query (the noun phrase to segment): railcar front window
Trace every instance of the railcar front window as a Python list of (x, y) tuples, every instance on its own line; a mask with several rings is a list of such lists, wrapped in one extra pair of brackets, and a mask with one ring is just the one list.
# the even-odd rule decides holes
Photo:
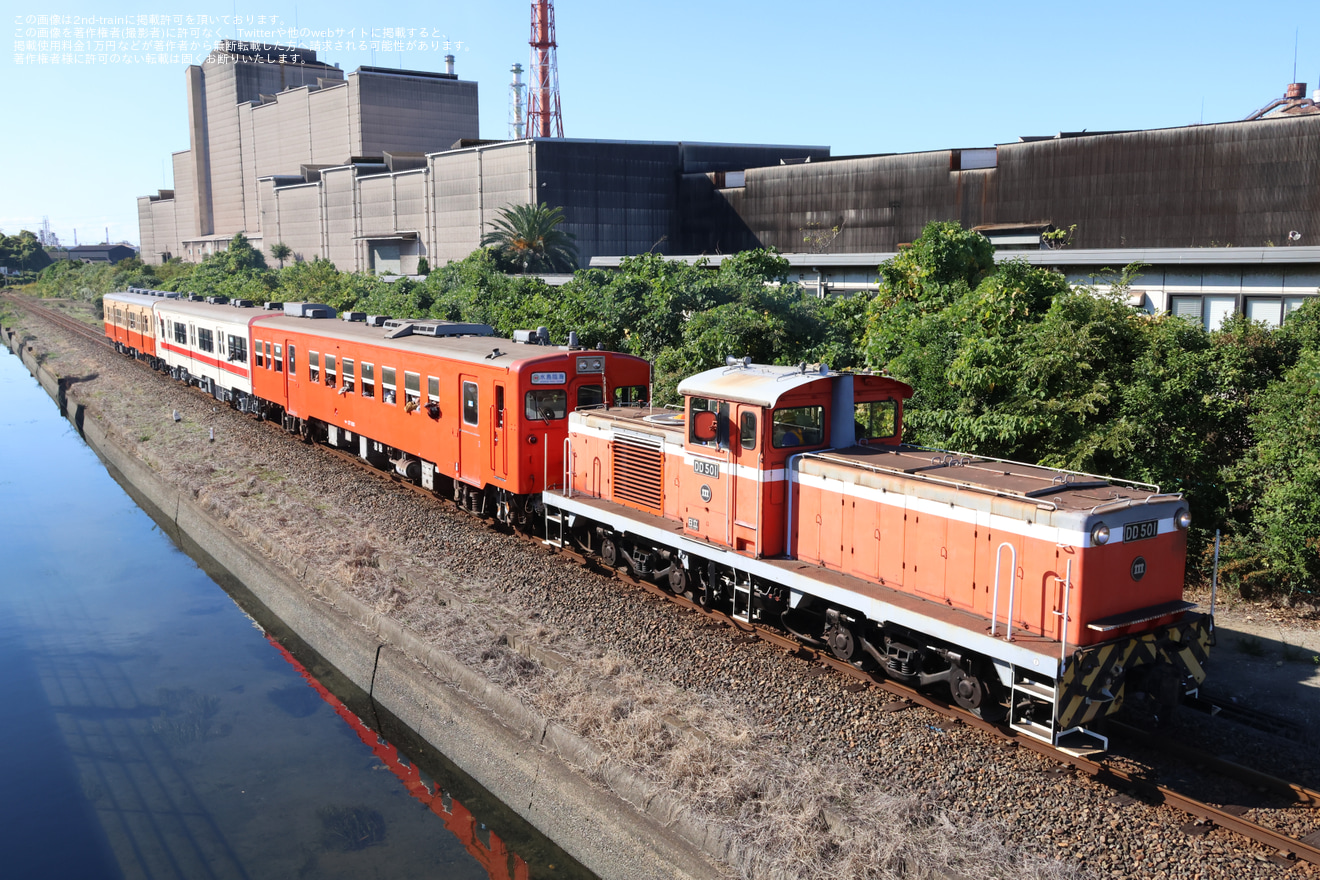
[(355, 376), (354, 361), (349, 358), (342, 358), (343, 381), (342, 388), (345, 393), (352, 393), (355, 388)]
[(583, 385), (578, 387), (576, 408), (581, 409), (591, 407), (597, 407), (602, 405), (604, 401), (604, 390), (602, 386), (593, 384), (591, 385)]
[(629, 406), (637, 407), (646, 406), (648, 399), (648, 390), (646, 385), (635, 385), (633, 386), (620, 386), (613, 389), (614, 405), (618, 407)]
[(567, 393), (562, 389), (537, 389), (525, 393), (525, 418), (543, 421), (564, 419), (567, 414)]
[(855, 439), (859, 441), (866, 440), (886, 440), (894, 438), (897, 428), (897, 402), (890, 400), (856, 403), (854, 408), (855, 412)]
[(804, 447), (818, 446), (824, 442), (824, 410), (821, 406), (776, 409), (773, 414), (773, 432), (772, 443), (775, 448)]

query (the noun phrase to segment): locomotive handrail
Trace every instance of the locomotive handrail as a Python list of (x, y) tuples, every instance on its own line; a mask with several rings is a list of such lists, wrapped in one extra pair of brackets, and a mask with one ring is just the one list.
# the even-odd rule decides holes
[(1184, 497), (1182, 493), (1167, 493), (1161, 494), (1157, 493), (1151, 495), (1144, 499), (1117, 499), (1101, 503), (1090, 510), (1089, 515), (1095, 515), (1101, 511), (1109, 509), (1123, 509), (1136, 505), (1145, 505), (1180, 500)]
[[(1160, 490), (1159, 484), (1151, 484), (1120, 478), (1061, 468), (1048, 467), (1049, 470), (1055, 471), (1061, 474), (1088, 478), (1092, 480), (1102, 480), (1112, 484), (1118, 484), (1153, 492), (1158, 494)], [(991, 462), (1035, 468), (1047, 468), (1043, 465), (982, 455), (972, 457), (977, 461)], [(949, 451), (935, 448), (919, 446), (908, 447), (921, 452), (949, 453)]]
[(1002, 566), (1002, 551), (1006, 546), (1010, 551), (1010, 569), (1009, 606), (1006, 623), (1007, 627), (1005, 641), (1012, 641), (1012, 620), (1015, 601), (1015, 585), (1017, 577), (1016, 554), (1016, 547), (1010, 542), (1006, 542), (1000, 544), (996, 552), (996, 564), (994, 590), (992, 598), (991, 633), (992, 638), (997, 634), (998, 602), (999, 585)]
[(859, 467), (877, 473), (891, 474), (962, 489), (1029, 502), (1043, 509), (1058, 510), (1058, 505), (1050, 501), (1044, 501), (1026, 494), (1004, 489), (983, 486), (972, 483), (943, 478), (917, 472), (910, 472), (892, 468), (888, 468), (852, 459), (836, 458), (827, 452), (810, 453), (801, 453), (794, 457), (809, 457), (829, 461), (844, 461), (850, 466)]

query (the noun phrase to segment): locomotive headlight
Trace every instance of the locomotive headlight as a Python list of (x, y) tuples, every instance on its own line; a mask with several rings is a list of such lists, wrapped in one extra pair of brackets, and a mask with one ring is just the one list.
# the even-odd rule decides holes
[(1180, 529), (1186, 530), (1190, 527), (1191, 521), (1191, 515), (1189, 509), (1183, 507), (1175, 514), (1174, 521), (1176, 526)]
[(1108, 526), (1103, 523), (1098, 523), (1091, 529), (1091, 538), (1093, 544), (1098, 546), (1108, 543), (1110, 536), (1110, 530)]

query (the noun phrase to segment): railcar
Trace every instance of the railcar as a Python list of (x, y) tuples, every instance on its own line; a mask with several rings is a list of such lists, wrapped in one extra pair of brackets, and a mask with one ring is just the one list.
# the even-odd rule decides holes
[(177, 379), (199, 387), (219, 400), (230, 403), (247, 412), (254, 411), (251, 365), (249, 361), (251, 325), (269, 313), (244, 300), (230, 301), (222, 297), (157, 300), (153, 308), (157, 341), (158, 366)]
[(547, 332), (524, 331), (519, 341), (496, 337), (488, 325), (426, 320), (383, 320), (352, 313), (337, 321), (325, 306), (287, 304), (284, 313), (260, 318), (251, 327), (253, 394), (266, 417), (281, 419), (287, 429), (336, 447), (353, 450), (364, 459), (453, 498), (474, 511), (512, 524), (525, 523), (545, 486), (560, 479), (568, 414), (574, 410), (639, 405), (650, 399), (650, 365), (645, 359), (614, 352), (585, 350), (575, 345), (550, 346)]
[(143, 360), (154, 360), (157, 356), (156, 323), (153, 317), (153, 307), (163, 299), (179, 297), (177, 293), (134, 288), (130, 288), (125, 292), (110, 293), (102, 298), (106, 335), (118, 352)]
[(944, 686), (962, 707), (1060, 747), (1091, 751), (1108, 745), (1097, 725), (1137, 693), (1163, 707), (1202, 681), (1213, 622), (1181, 598), (1190, 512), (1183, 498), (1152, 486), (1044, 467), (902, 445), (902, 408), (912, 389), (886, 376), (733, 362), (681, 382), (683, 410), (587, 410), (570, 415), (563, 487), (544, 493), (547, 540), (562, 545), (569, 542), (742, 620), (778, 626), (844, 660), (920, 686)]

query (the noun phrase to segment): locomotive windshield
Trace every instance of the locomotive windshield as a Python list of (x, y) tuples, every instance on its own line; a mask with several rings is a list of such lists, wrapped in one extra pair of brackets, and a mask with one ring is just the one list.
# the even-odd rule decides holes
[(773, 412), (773, 447), (778, 448), (821, 445), (824, 441), (824, 422), (822, 406), (809, 406), (778, 409)]
[(879, 401), (861, 402), (855, 404), (855, 439), (859, 441), (874, 439), (892, 439), (897, 431), (897, 402), (891, 399)]

